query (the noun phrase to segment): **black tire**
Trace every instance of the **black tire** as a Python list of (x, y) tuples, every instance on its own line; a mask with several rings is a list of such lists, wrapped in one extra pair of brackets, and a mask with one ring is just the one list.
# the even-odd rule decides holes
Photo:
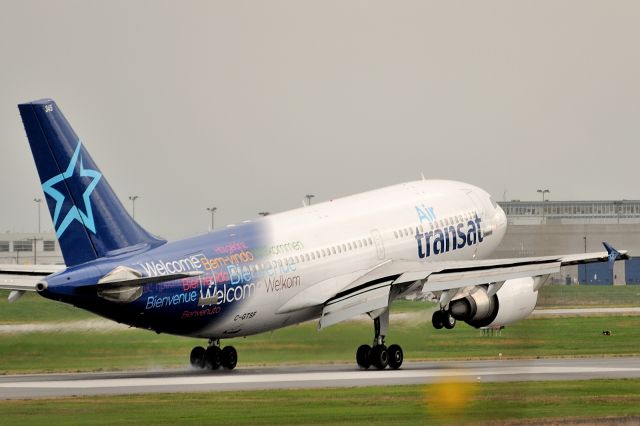
[(221, 364), (221, 352), (222, 352), (220, 348), (216, 346), (211, 346), (206, 349), (204, 360), (204, 367), (211, 370), (215, 370), (219, 368)]
[(446, 312), (442, 312), (442, 317), (444, 317), (444, 319), (443, 324), (445, 329), (452, 329), (454, 328), (456, 324), (456, 320), (450, 313)]
[(399, 369), (403, 362), (403, 352), (401, 347), (396, 344), (392, 344), (388, 349), (388, 355), (389, 359), (388, 364), (391, 369)]
[(221, 356), (221, 362), (224, 369), (231, 370), (236, 367), (238, 358), (237, 357), (237, 353), (236, 349), (232, 346), (227, 346), (222, 349)]
[(193, 348), (190, 355), (190, 363), (193, 368), (204, 368), (204, 364), (205, 350), (203, 347), (198, 346)]
[(370, 355), (370, 360), (372, 365), (378, 369), (381, 370), (387, 367), (389, 361), (389, 357), (388, 352), (386, 346), (382, 345), (377, 345), (372, 348)]
[(371, 362), (370, 357), (371, 347), (365, 344), (358, 347), (356, 354), (356, 360), (359, 367), (363, 369), (367, 369), (371, 366)]
[(442, 329), (444, 326), (444, 320), (441, 311), (435, 311), (432, 316), (432, 324), (435, 329)]

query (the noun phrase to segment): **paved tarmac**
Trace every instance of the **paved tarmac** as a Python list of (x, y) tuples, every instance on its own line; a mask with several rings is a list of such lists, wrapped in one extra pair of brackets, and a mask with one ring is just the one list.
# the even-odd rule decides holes
[(528, 381), (553, 380), (577, 380), (603, 378), (640, 378), (640, 357), (613, 357), (604, 358), (464, 361), (460, 362), (405, 362), (401, 370), (358, 370), (352, 365), (337, 365), (246, 368), (239, 368), (233, 371), (171, 370), (100, 373), (14, 375), (0, 376), (0, 399), (19, 399), (23, 398), (171, 392), (260, 390), (294, 388), (350, 387), (359, 386), (417, 384), (438, 382), (452, 377), (482, 382)]

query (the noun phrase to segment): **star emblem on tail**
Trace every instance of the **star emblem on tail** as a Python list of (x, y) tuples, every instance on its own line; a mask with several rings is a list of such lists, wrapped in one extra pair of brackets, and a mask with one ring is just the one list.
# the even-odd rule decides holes
[[(43, 192), (56, 201), (53, 218), (53, 223), (57, 238), (61, 237), (74, 220), (78, 221), (86, 228), (95, 234), (96, 230), (92, 207), (90, 197), (92, 193), (102, 177), (101, 173), (95, 170), (84, 168), (81, 156), (81, 150), (82, 142), (78, 141), (75, 151), (65, 171), (51, 178), (42, 184)], [(60, 217), (62, 208), (67, 197), (60, 191), (53, 187), (67, 180), (78, 179), (81, 177), (91, 178), (91, 182), (87, 186), (82, 195), (83, 210), (79, 208), (73, 200), (70, 200), (73, 205), (62, 219)]]

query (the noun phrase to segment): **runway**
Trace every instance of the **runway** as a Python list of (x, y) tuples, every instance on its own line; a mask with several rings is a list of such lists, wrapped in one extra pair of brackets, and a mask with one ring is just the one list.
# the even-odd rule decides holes
[(140, 372), (18, 375), (0, 376), (0, 399), (15, 399), (39, 397), (84, 396), (89, 395), (208, 391), (223, 392), (228, 391), (295, 388), (346, 387), (363, 386), (417, 384), (437, 382), (451, 377), (482, 382), (531, 381), (550, 380), (577, 380), (603, 378), (640, 378), (640, 357), (610, 358), (464, 361), (460, 362), (405, 362), (401, 370), (365, 371), (358, 370), (352, 365), (339, 365), (245, 368), (240, 368), (233, 371), (168, 370)]

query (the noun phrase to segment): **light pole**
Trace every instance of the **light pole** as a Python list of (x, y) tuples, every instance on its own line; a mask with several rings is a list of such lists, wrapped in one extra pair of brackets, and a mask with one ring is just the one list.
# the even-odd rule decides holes
[(259, 215), (264, 217), (265, 216), (269, 215), (270, 213), (266, 211), (262, 211), (258, 213)]
[(614, 201), (613, 203), (616, 209), (617, 219), (617, 224), (620, 224), (620, 214), (622, 209), (623, 201)]
[(42, 233), (41, 232), (41, 219), (40, 221), (41, 215), (41, 208), (40, 208), (42, 200), (41, 198), (34, 198), (33, 200), (36, 204), (37, 202), (38, 223), (38, 234)]
[(550, 193), (550, 190), (548, 189), (537, 189), (537, 192), (542, 194), (542, 200), (544, 203), (545, 199), (545, 194)]
[(205, 209), (211, 213), (211, 229), (209, 230), (213, 231), (214, 229), (214, 216), (217, 209), (217, 207), (208, 207)]
[(537, 189), (537, 192), (542, 194), (542, 203), (543, 201), (542, 208), (542, 221), (544, 224), (545, 220), (545, 204), (544, 206), (545, 198), (545, 194), (551, 193), (549, 189)]
[(137, 195), (134, 195), (127, 197), (131, 200), (132, 204), (132, 217), (135, 221), (135, 201), (140, 197)]
[(311, 194), (307, 194), (308, 195), (305, 195), (306, 200), (307, 198), (307, 206), (310, 206), (311, 204), (311, 199), (315, 197), (315, 195)]
[[(583, 266), (583, 274), (585, 282), (585, 284), (588, 284), (587, 270), (587, 266), (586, 262)], [(584, 244), (584, 253), (587, 253), (587, 238), (586, 236), (587, 235), (583, 236)]]
[(34, 237), (30, 239), (32, 240), (32, 243), (33, 252), (34, 258), (34, 265), (37, 264), (37, 241), (41, 240), (43, 239)]

